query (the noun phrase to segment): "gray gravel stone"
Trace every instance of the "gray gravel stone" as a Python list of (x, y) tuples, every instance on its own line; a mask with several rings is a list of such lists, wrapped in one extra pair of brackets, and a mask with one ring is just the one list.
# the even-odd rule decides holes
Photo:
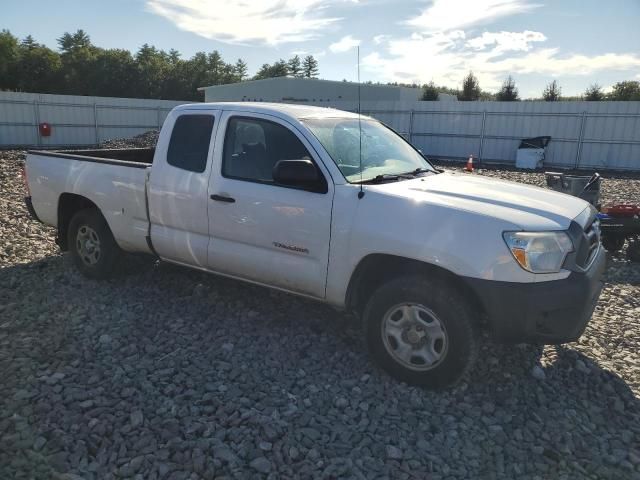
[(266, 474), (271, 471), (271, 462), (264, 457), (258, 457), (250, 462), (250, 466), (255, 470), (262, 473)]
[(546, 375), (544, 371), (540, 366), (536, 365), (532, 368), (531, 373), (531, 375), (537, 380), (544, 380), (546, 379)]
[(144, 416), (142, 411), (138, 410), (131, 412), (130, 419), (131, 425), (134, 429), (142, 425), (144, 421)]
[(394, 460), (399, 460), (403, 458), (403, 455), (402, 450), (395, 446), (391, 445), (387, 445), (386, 448), (386, 454), (387, 458)]

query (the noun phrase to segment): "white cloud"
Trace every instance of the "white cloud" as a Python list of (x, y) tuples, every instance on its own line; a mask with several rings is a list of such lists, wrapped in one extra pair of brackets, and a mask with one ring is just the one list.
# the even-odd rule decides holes
[(352, 0), (263, 0), (259, 1), (237, 0), (214, 1), (210, 0), (147, 0), (146, 5), (150, 11), (169, 20), (179, 28), (207, 38), (230, 43), (243, 43), (247, 44), (262, 43), (273, 45), (289, 42), (303, 42), (317, 37), (324, 30), (342, 19), (328, 13), (331, 7), (341, 3), (357, 3)]
[[(482, 87), (491, 90), (498, 89), (506, 75), (542, 74), (551, 76), (574, 75), (590, 75), (594, 73), (613, 70), (637, 70), (640, 66), (640, 56), (634, 53), (609, 53), (591, 56), (579, 54), (562, 55), (557, 48), (530, 49), (530, 41), (543, 42), (539, 36), (524, 32), (490, 32), (469, 39), (463, 30), (427, 34), (414, 33), (410, 37), (390, 40), (384, 43), (385, 53), (371, 53), (362, 60), (366, 69), (385, 72), (386, 80), (393, 81), (424, 83), (432, 80), (437, 84), (452, 86), (460, 85), (462, 79), (471, 69), (479, 80)], [(502, 55), (509, 50), (525, 51), (525, 55), (509, 56)], [(512, 44), (508, 49), (508, 38), (523, 40)]]
[(510, 51), (529, 51), (532, 47), (534, 42), (543, 42), (548, 39), (543, 33), (528, 30), (521, 32), (510, 32), (506, 31), (496, 32), (485, 32), (480, 36), (469, 40), (466, 45), (475, 50), (484, 50), (491, 47), (494, 52), (499, 53)]
[(336, 53), (346, 52), (360, 45), (360, 40), (353, 38), (350, 34), (342, 38), (337, 42), (330, 44), (329, 48), (331, 52)]
[(505, 16), (527, 12), (540, 6), (527, 0), (433, 0), (430, 5), (418, 16), (407, 20), (408, 24), (422, 31), (444, 31), (458, 29), (480, 23), (485, 23)]
[(374, 44), (378, 45), (392, 37), (390, 35), (380, 34), (382, 35), (377, 35), (373, 37), (373, 40)]
[(640, 56), (628, 53), (609, 53), (591, 56), (576, 54), (560, 57), (558, 48), (550, 48), (536, 51), (522, 57), (506, 59), (498, 62), (494, 62), (489, 65), (490, 70), (505, 71), (512, 71), (520, 73), (544, 73), (552, 75), (589, 75), (599, 71), (608, 70), (628, 70), (640, 67)]

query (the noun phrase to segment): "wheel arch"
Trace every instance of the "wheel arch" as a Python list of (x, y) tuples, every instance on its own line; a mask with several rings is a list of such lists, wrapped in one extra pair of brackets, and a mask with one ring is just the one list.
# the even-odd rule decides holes
[(477, 318), (483, 318), (486, 313), (482, 302), (478, 295), (467, 283), (463, 278), (440, 266), (414, 259), (388, 254), (369, 254), (360, 261), (354, 270), (349, 282), (345, 299), (346, 308), (360, 317), (365, 307), (369, 296), (382, 284), (392, 279), (407, 275), (423, 275), (429, 278), (437, 278), (459, 290), (470, 303), (472, 308), (481, 314)]
[(68, 228), (72, 218), (79, 211), (91, 208), (95, 209), (100, 212), (99, 207), (92, 201), (86, 197), (73, 193), (65, 192), (60, 195), (58, 203), (57, 216), (57, 235), (56, 242), (62, 251), (67, 251), (69, 247), (67, 239)]

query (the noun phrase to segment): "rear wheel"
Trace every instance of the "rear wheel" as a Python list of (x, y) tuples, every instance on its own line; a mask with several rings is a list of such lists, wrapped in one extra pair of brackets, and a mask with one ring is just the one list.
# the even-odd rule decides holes
[(104, 279), (112, 276), (121, 257), (122, 251), (118, 246), (102, 214), (97, 209), (86, 209), (76, 213), (71, 220), (68, 230), (68, 244), (70, 252), (76, 266), (84, 276), (96, 279)]
[(366, 340), (370, 351), (375, 361), (395, 378), (408, 383), (433, 388), (443, 388), (454, 384), (462, 378), (474, 360), (477, 349), (477, 338), (470, 309), (464, 298), (453, 288), (445, 283), (431, 281), (422, 277), (408, 276), (389, 281), (374, 292), (365, 309), (364, 316)]

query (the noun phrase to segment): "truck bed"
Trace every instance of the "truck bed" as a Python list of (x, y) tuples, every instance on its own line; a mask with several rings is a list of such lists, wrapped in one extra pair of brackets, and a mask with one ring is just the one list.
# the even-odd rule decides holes
[(32, 204), (38, 217), (47, 225), (58, 226), (59, 205), (63, 196), (78, 195), (95, 204), (106, 220), (117, 242), (122, 249), (133, 252), (148, 252), (149, 248), (146, 239), (149, 224), (147, 215), (146, 180), (153, 157), (154, 148), (135, 149), (39, 151), (29, 151), (26, 160), (26, 170), (32, 197)]
[(148, 148), (112, 149), (63, 150), (39, 151), (29, 151), (28, 153), (47, 157), (54, 157), (99, 163), (112, 164), (137, 168), (146, 168), (152, 164), (155, 151), (155, 146)]

